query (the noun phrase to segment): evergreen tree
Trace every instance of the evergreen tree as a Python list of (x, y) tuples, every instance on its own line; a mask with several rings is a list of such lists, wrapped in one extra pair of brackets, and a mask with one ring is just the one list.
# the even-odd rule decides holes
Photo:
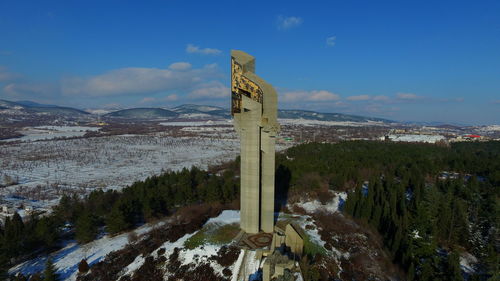
[(76, 238), (78, 242), (82, 243), (86, 243), (91, 241), (95, 239), (95, 238), (98, 233), (98, 227), (96, 218), (93, 215), (86, 211), (86, 212), (82, 213), (77, 220), (76, 225)]
[(436, 279), (433, 263), (432, 259), (427, 259), (429, 260), (424, 261), (422, 265), (421, 273), (418, 280), (427, 281), (437, 280)]
[(35, 232), (38, 239), (42, 241), (44, 245), (49, 247), (54, 245), (58, 237), (57, 225), (56, 225), (52, 219), (47, 217), (42, 217), (36, 224)]
[(6, 239), (13, 241), (19, 241), (22, 239), (23, 235), (24, 227), (24, 223), (20, 215), (16, 212), (11, 219), (7, 219), (5, 225), (5, 233), (4, 235)]
[(463, 278), (461, 272), (459, 260), (459, 255), (455, 252), (454, 251), (450, 253), (449, 254), (446, 261), (446, 272), (445, 274), (447, 278), (447, 280), (452, 281), (463, 281)]
[(59, 276), (56, 271), (58, 271), (57, 270), (50, 257), (47, 260), (45, 267), (44, 274), (44, 281), (55, 281), (59, 280)]
[(106, 219), (106, 227), (107, 231), (113, 234), (117, 233), (126, 229), (130, 227), (130, 225), (127, 220), (127, 219), (121, 209), (119, 204), (115, 204)]
[(407, 277), (408, 275), (408, 281), (412, 281), (415, 280), (415, 270), (414, 263), (412, 262), (409, 267)]

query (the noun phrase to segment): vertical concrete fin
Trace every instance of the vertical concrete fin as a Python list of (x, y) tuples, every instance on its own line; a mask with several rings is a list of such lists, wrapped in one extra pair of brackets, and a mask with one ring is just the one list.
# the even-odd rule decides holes
[(275, 174), (275, 137), (279, 130), (279, 125), (277, 121), (277, 94), (273, 87), (255, 74), (255, 58), (245, 52), (235, 50), (231, 51), (231, 112), (234, 117), (235, 128), (240, 135), (241, 167), (241, 229), (248, 233), (256, 233), (260, 231), (273, 232), (274, 228)]

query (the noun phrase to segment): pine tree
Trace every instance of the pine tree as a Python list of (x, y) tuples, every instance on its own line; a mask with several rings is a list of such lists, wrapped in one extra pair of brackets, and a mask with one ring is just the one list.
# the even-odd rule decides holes
[(86, 243), (91, 241), (95, 239), (95, 238), (98, 233), (98, 227), (97, 222), (93, 215), (86, 211), (86, 212), (82, 213), (77, 220), (76, 225), (76, 238), (78, 242), (82, 243)]
[(459, 255), (455, 252), (451, 252), (448, 256), (446, 262), (446, 275), (448, 280), (451, 281), (463, 281), (463, 278), (461, 272), (459, 260)]
[(112, 234), (114, 234), (124, 230), (130, 227), (130, 226), (125, 216), (120, 207), (120, 203), (114, 205), (111, 211), (108, 215), (106, 219), (106, 230)]
[(356, 203), (356, 199), (355, 197), (356, 193), (354, 192), (349, 192), (346, 200), (344, 206), (344, 212), (352, 216), (354, 215), (354, 211)]
[(45, 267), (44, 274), (44, 281), (55, 281), (59, 280), (59, 276), (56, 272), (57, 270), (50, 257), (47, 260)]
[(408, 275), (408, 281), (412, 281), (415, 280), (415, 267), (413, 262), (412, 262), (409, 267), (407, 277)]
[(43, 216), (36, 224), (35, 232), (38, 239), (42, 241), (45, 245), (46, 246), (50, 247), (51, 246), (56, 242), (58, 235), (57, 231), (57, 227), (50, 218), (44, 217)]
[(7, 239), (11, 239), (15, 241), (18, 241), (22, 239), (24, 228), (24, 223), (22, 219), (18, 213), (16, 212), (11, 219), (7, 219), (5, 225), (5, 234), (4, 234)]
[(434, 268), (433, 267), (430, 260), (426, 260), (428, 261), (424, 261), (424, 262), (422, 265), (421, 273), (418, 280), (427, 281), (435, 280)]

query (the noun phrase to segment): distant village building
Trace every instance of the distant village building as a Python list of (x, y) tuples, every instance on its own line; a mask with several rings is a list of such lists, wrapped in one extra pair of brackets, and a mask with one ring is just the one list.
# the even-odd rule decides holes
[(473, 141), (487, 141), (491, 139), (491, 138), (488, 137), (475, 134), (468, 134), (466, 135), (458, 136), (455, 138), (449, 140), (452, 142), (456, 142)]

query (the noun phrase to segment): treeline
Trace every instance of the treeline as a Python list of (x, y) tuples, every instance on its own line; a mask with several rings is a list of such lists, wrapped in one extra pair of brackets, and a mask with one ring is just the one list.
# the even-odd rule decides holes
[(234, 161), (227, 164), (221, 173), (214, 171), (205, 171), (194, 167), (176, 172), (171, 171), (136, 182), (120, 191), (107, 191), (97, 190), (82, 198), (75, 196), (63, 196), (51, 215), (42, 218), (32, 217), (24, 221), (17, 214), (6, 221), (4, 228), (0, 227), (0, 268), (5, 272), (9, 265), (14, 263), (25, 255), (32, 254), (39, 250), (49, 250), (56, 246), (63, 236), (71, 236), (74, 229), (74, 236), (78, 242), (85, 243), (94, 240), (102, 229), (112, 234), (118, 233), (133, 228), (139, 224), (160, 218), (173, 213), (179, 207), (191, 204), (211, 202), (229, 203), (239, 197), (238, 163)]
[[(467, 250), (480, 259), (479, 275), (471, 276), (471, 280), (485, 280), (489, 278), (499, 278), (499, 246), (498, 242), (500, 213), (499, 203), (500, 187), (500, 142), (474, 143), (459, 143), (446, 147), (422, 144), (367, 142), (362, 141), (333, 144), (307, 144), (292, 148), (278, 158), (280, 175), (288, 176), (290, 190), (298, 192), (323, 188), (350, 190), (349, 196), (344, 206), (344, 212), (366, 223), (378, 231), (384, 237), (384, 244), (396, 263), (400, 264), (408, 274), (408, 280), (462, 280), (459, 261), (459, 252)], [(453, 171), (461, 174), (457, 179), (439, 179), (441, 171)], [(361, 188), (365, 181), (369, 181), (368, 188)]]
[(446, 147), (429, 144), (419, 144), (361, 141), (351, 141), (335, 144), (322, 144), (314, 143), (296, 146), (287, 150), (286, 154), (278, 154), (276, 161), (283, 171), (285, 167), (290, 175), (290, 186), (291, 190), (313, 189), (325, 183), (337, 189), (350, 188), (358, 186), (364, 181), (382, 173), (390, 174), (400, 177), (414, 175), (430, 175), (434, 176), (441, 171), (453, 171), (461, 173), (467, 173), (486, 178), (493, 186), (500, 186), (500, 161), (498, 160), (500, 147), (499, 142), (454, 143), (450, 147)]
[[(479, 275), (471, 277), (475, 280), (485, 280), (489, 278), (498, 278), (499, 260), (498, 230), (500, 225), (499, 203), (500, 189), (500, 142), (470, 143), (459, 143), (446, 147), (434, 145), (357, 141), (334, 144), (322, 144), (314, 143), (297, 146), (276, 155), (276, 182), (279, 196), (323, 189), (348, 190), (350, 194), (344, 206), (344, 212), (378, 230), (383, 237), (385, 246), (395, 261), (407, 272), (409, 280), (461, 280), (458, 253), (466, 249), (480, 259)], [(84, 198), (64, 196), (51, 215), (43, 218), (32, 217), (24, 222), (17, 215), (7, 221), (4, 228), (0, 228), (0, 269), (6, 269), (24, 256), (55, 247), (62, 236), (73, 236), (82, 243), (95, 239), (96, 235), (103, 230), (113, 234), (130, 229), (142, 223), (171, 214), (181, 206), (203, 202), (230, 202), (239, 198), (239, 165), (237, 160), (216, 171), (203, 171), (195, 167), (175, 172), (168, 172), (135, 183), (121, 191), (95, 191)], [(461, 173), (458, 179), (440, 180), (439, 175), (443, 170)], [(369, 184), (367, 189), (360, 188), (366, 180)]]

